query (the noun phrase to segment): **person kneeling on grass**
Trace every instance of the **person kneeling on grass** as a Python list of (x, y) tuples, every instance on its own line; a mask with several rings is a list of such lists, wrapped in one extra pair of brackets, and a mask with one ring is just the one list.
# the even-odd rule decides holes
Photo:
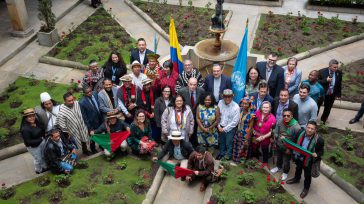
[(197, 179), (201, 179), (202, 183), (200, 187), (201, 192), (205, 191), (208, 184), (213, 182), (217, 180), (221, 175), (223, 171), (223, 167), (221, 167), (217, 170), (215, 172), (214, 167), (214, 159), (210, 152), (206, 151), (206, 148), (202, 146), (198, 146), (195, 151), (191, 154), (188, 160), (188, 169), (193, 170), (194, 174), (191, 175), (186, 177), (186, 181), (190, 183), (191, 182)]
[(65, 174), (69, 174), (77, 163), (76, 146), (74, 141), (66, 133), (62, 133), (59, 129), (53, 129), (47, 141), (45, 146), (44, 153), (45, 160), (52, 173), (57, 174), (63, 173)]
[(152, 157), (153, 161), (161, 160), (164, 156), (168, 154), (170, 159), (166, 162), (180, 164), (181, 166), (186, 168), (187, 166), (186, 162), (189, 157), (194, 150), (190, 142), (188, 142), (184, 141), (184, 137), (182, 136), (180, 131), (172, 131), (171, 135), (169, 136), (168, 137), (168, 141), (158, 156), (159, 157)]
[[(117, 118), (120, 117), (120, 114), (116, 114), (112, 112), (108, 112), (107, 114), (106, 121), (99, 126), (95, 131), (91, 131), (90, 133), (91, 135), (103, 133), (114, 133), (123, 132), (125, 131), (130, 132), (130, 129), (128, 125), (123, 121)], [(114, 142), (118, 141), (122, 143), (118, 144), (114, 144), (120, 146), (121, 152), (122, 150), (123, 155), (127, 155), (127, 149), (128, 145), (126, 139), (126, 137), (123, 141), (117, 140), (113, 140), (110, 142)], [(104, 148), (104, 154), (106, 155), (107, 159), (111, 160), (115, 155), (114, 152), (110, 152), (108, 149)], [(101, 142), (97, 143), (102, 147)], [(119, 136), (122, 137), (122, 135)]]

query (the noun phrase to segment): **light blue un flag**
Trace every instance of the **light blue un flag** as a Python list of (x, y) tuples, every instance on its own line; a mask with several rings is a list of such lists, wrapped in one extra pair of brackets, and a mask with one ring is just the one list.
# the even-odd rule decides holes
[(244, 97), (245, 91), (246, 79), (247, 65), (248, 59), (247, 55), (248, 49), (248, 19), (247, 21), (244, 36), (241, 44), (235, 64), (233, 69), (231, 78), (232, 84), (232, 89), (235, 95), (234, 97), (234, 101), (239, 104), (240, 100)]

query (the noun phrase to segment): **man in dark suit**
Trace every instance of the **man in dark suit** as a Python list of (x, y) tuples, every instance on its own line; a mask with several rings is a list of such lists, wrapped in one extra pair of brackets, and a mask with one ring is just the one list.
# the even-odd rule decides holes
[(339, 63), (336, 59), (332, 59), (329, 63), (329, 67), (325, 68), (319, 70), (319, 78), (318, 82), (322, 85), (325, 91), (325, 96), (323, 102), (322, 100), (318, 102), (318, 107), (319, 109), (322, 104), (324, 101), (324, 110), (321, 117), (321, 121), (325, 123), (326, 122), (329, 115), (332, 107), (334, 103), (335, 99), (340, 99), (341, 97), (342, 83), (342, 73), (339, 69), (338, 71)]
[(287, 89), (284, 89), (280, 91), (280, 93), (279, 98), (275, 98), (272, 108), (272, 114), (276, 117), (276, 121), (278, 121), (281, 119), (283, 119), (283, 110), (287, 108), (291, 110), (293, 115), (293, 118), (297, 120), (298, 120), (298, 106), (293, 100), (289, 100), (289, 93)]
[[(100, 111), (99, 106), (97, 102), (97, 93), (92, 91), (92, 87), (87, 87), (83, 89), (84, 95), (79, 102), (82, 115), (82, 117), (87, 127), (89, 133), (91, 133), (95, 130), (101, 125), (103, 121), (103, 117)], [(95, 146), (95, 142), (91, 141), (90, 147), (92, 152), (95, 153), (97, 152)]]
[(137, 42), (137, 47), (139, 48), (131, 50), (130, 55), (130, 63), (134, 62), (136, 60), (140, 63), (144, 65), (145, 66), (147, 65), (148, 61), (147, 55), (149, 54), (153, 54), (154, 52), (146, 48), (146, 42), (144, 38), (139, 38)]
[(284, 89), (284, 69), (276, 64), (278, 57), (276, 53), (270, 53), (268, 56), (267, 61), (258, 62), (256, 63), (256, 67), (259, 71), (262, 78), (266, 80), (268, 82), (269, 90), (269, 95), (274, 98), (279, 96), (280, 90)]
[(226, 76), (222, 74), (222, 69), (220, 65), (218, 64), (214, 64), (212, 70), (212, 74), (209, 74), (205, 79), (204, 87), (205, 91), (213, 94), (217, 102), (221, 99), (221, 95), (224, 89), (231, 89), (231, 79)]
[(197, 87), (197, 79), (195, 78), (190, 78), (188, 82), (188, 86), (181, 89), (178, 93), (184, 97), (186, 104), (190, 106), (194, 114), (195, 112), (199, 102), (199, 98), (205, 93), (204, 89)]
[(268, 91), (268, 87), (267, 83), (263, 82), (261, 84), (260, 82), (258, 89), (260, 90), (257, 92), (255, 92), (249, 95), (250, 97), (254, 97), (253, 103), (256, 107), (257, 110), (259, 110), (261, 105), (264, 101), (267, 101), (271, 103), (272, 105), (273, 101), (273, 98), (267, 93)]

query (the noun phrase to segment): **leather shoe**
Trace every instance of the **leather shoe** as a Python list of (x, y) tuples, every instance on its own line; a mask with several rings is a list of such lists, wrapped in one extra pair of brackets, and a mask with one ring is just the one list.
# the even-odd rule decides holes
[(290, 184), (299, 183), (299, 180), (295, 179), (296, 178), (292, 178), (288, 180), (287, 179), (286, 184)]
[(307, 196), (307, 195), (309, 191), (308, 189), (303, 189), (303, 190), (300, 195), (300, 196), (302, 199)]
[(349, 123), (349, 124), (353, 124), (359, 121), (354, 118), (350, 120)]

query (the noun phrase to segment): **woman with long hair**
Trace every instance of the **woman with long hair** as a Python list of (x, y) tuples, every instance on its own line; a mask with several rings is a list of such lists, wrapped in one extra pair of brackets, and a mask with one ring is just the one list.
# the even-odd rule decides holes
[(285, 87), (289, 92), (289, 96), (292, 97), (296, 94), (298, 93), (299, 86), (301, 82), (302, 75), (302, 71), (297, 68), (298, 61), (296, 58), (292, 57), (289, 57), (287, 61), (287, 65), (283, 67), (284, 71), (284, 75)]
[(172, 89), (172, 91), (171, 95), (175, 96), (174, 95), (176, 94), (175, 90), (176, 84), (176, 82), (178, 78), (178, 72), (174, 71), (173, 68), (173, 63), (169, 60), (168, 60), (163, 63), (163, 68), (160, 72), (160, 76), (158, 80), (157, 78), (155, 85), (158, 90), (161, 90), (163, 87), (168, 86)]
[(119, 52), (113, 51), (110, 55), (107, 62), (105, 63), (103, 67), (104, 71), (104, 77), (110, 79), (111, 79), (112, 83), (116, 85), (119, 85), (120, 81), (120, 77), (124, 76), (127, 72), (126, 65)]
[(262, 78), (259, 71), (256, 67), (250, 67), (247, 73), (246, 79), (246, 83), (245, 94), (246, 96), (252, 93), (260, 91), (259, 90), (258, 86), (261, 81)]

